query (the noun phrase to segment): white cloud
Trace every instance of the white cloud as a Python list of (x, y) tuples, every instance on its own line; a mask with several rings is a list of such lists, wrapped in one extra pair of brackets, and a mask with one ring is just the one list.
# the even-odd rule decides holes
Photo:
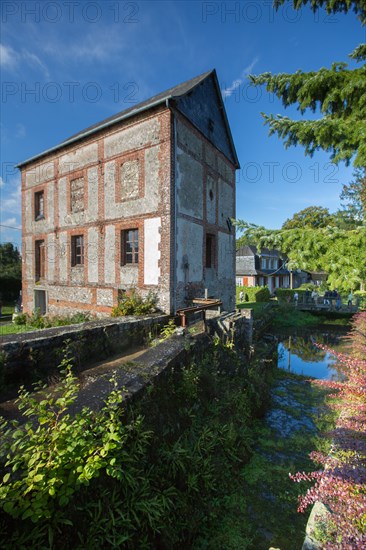
[(18, 55), (13, 48), (0, 44), (0, 66), (8, 69), (13, 70), (16, 66), (18, 62)]
[(65, 64), (75, 63), (79, 65), (81, 61), (85, 64), (91, 64), (95, 62), (110, 62), (120, 58), (121, 54), (125, 54), (124, 64), (132, 55), (131, 44), (134, 34), (138, 31), (132, 24), (121, 33), (119, 26), (107, 26), (100, 25), (77, 35), (71, 40), (65, 41), (64, 37), (53, 34), (44, 38), (42, 42), (42, 51), (53, 58)]
[(41, 60), (37, 55), (30, 51), (24, 49), (19, 52), (15, 51), (12, 47), (0, 44), (0, 65), (3, 69), (7, 69), (13, 71), (21, 68), (21, 65), (25, 64), (32, 68), (35, 68), (42, 71), (47, 78), (49, 77), (49, 72), (47, 67)]
[(49, 72), (47, 67), (40, 59), (37, 55), (33, 53), (23, 49), (21, 55), (28, 65), (37, 69), (41, 70), (44, 74), (46, 78), (49, 78)]
[(21, 250), (21, 225), (19, 222), (19, 218), (15, 217), (11, 217), (4, 219), (2, 218), (0, 221), (0, 243), (10, 242), (20, 250)]
[(0, 177), (0, 242), (11, 242), (19, 248), (21, 248), (21, 186), (20, 175), (8, 179), (6, 183)]
[(0, 205), (0, 212), (4, 215), (13, 217), (14, 214), (20, 216), (21, 214), (21, 183), (20, 174), (8, 180), (5, 185), (2, 186), (2, 189)]
[(16, 217), (10, 217), (12, 218), (3, 219), (1, 220), (1, 224), (2, 226), (6, 226), (8, 228), (21, 229), (21, 225)]
[(235, 79), (230, 86), (221, 90), (222, 94), (224, 98), (229, 97), (233, 94), (236, 89), (242, 85), (247, 76), (251, 73), (254, 67), (258, 61), (258, 58), (255, 58), (242, 72), (239, 78)]

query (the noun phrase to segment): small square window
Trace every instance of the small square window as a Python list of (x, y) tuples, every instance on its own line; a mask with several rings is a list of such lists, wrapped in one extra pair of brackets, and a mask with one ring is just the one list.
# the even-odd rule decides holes
[(71, 239), (71, 266), (73, 267), (84, 264), (84, 239), (83, 235), (80, 235), (76, 236), (72, 236)]
[(128, 229), (122, 231), (121, 238), (121, 260), (122, 265), (134, 265), (138, 264), (139, 247), (138, 238), (138, 229)]
[(34, 197), (35, 213), (35, 220), (37, 221), (43, 219), (44, 219), (44, 191), (40, 191), (35, 193)]

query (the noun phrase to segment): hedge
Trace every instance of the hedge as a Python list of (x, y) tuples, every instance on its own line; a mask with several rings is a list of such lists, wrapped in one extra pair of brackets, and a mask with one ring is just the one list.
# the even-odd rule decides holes
[(244, 302), (266, 302), (270, 300), (270, 293), (268, 287), (256, 286), (257, 287), (241, 286), (237, 286), (236, 289), (236, 294), (237, 302), (239, 302), (239, 295), (242, 290), (244, 294)]

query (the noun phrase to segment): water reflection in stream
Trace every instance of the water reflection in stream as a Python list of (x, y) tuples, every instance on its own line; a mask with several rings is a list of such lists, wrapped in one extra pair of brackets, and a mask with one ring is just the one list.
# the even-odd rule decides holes
[(338, 380), (340, 376), (336, 368), (336, 360), (335, 356), (315, 346), (315, 342), (323, 344), (337, 351), (343, 351), (346, 345), (345, 332), (330, 332), (313, 331), (300, 333), (296, 332), (278, 335), (278, 367), (293, 373), (321, 379)]

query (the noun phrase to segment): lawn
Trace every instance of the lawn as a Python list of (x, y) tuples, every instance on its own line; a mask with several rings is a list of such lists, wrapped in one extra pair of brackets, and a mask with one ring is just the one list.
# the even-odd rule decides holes
[(8, 315), (12, 315), (14, 312), (14, 305), (12, 304), (7, 303), (3, 305), (2, 310), (2, 314), (3, 316)]
[(36, 329), (32, 327), (28, 327), (24, 325), (18, 325), (12, 324), (14, 323), (8, 324), (0, 323), (0, 338), (3, 336), (10, 334), (14, 334), (19, 333), (32, 331), (36, 330)]

